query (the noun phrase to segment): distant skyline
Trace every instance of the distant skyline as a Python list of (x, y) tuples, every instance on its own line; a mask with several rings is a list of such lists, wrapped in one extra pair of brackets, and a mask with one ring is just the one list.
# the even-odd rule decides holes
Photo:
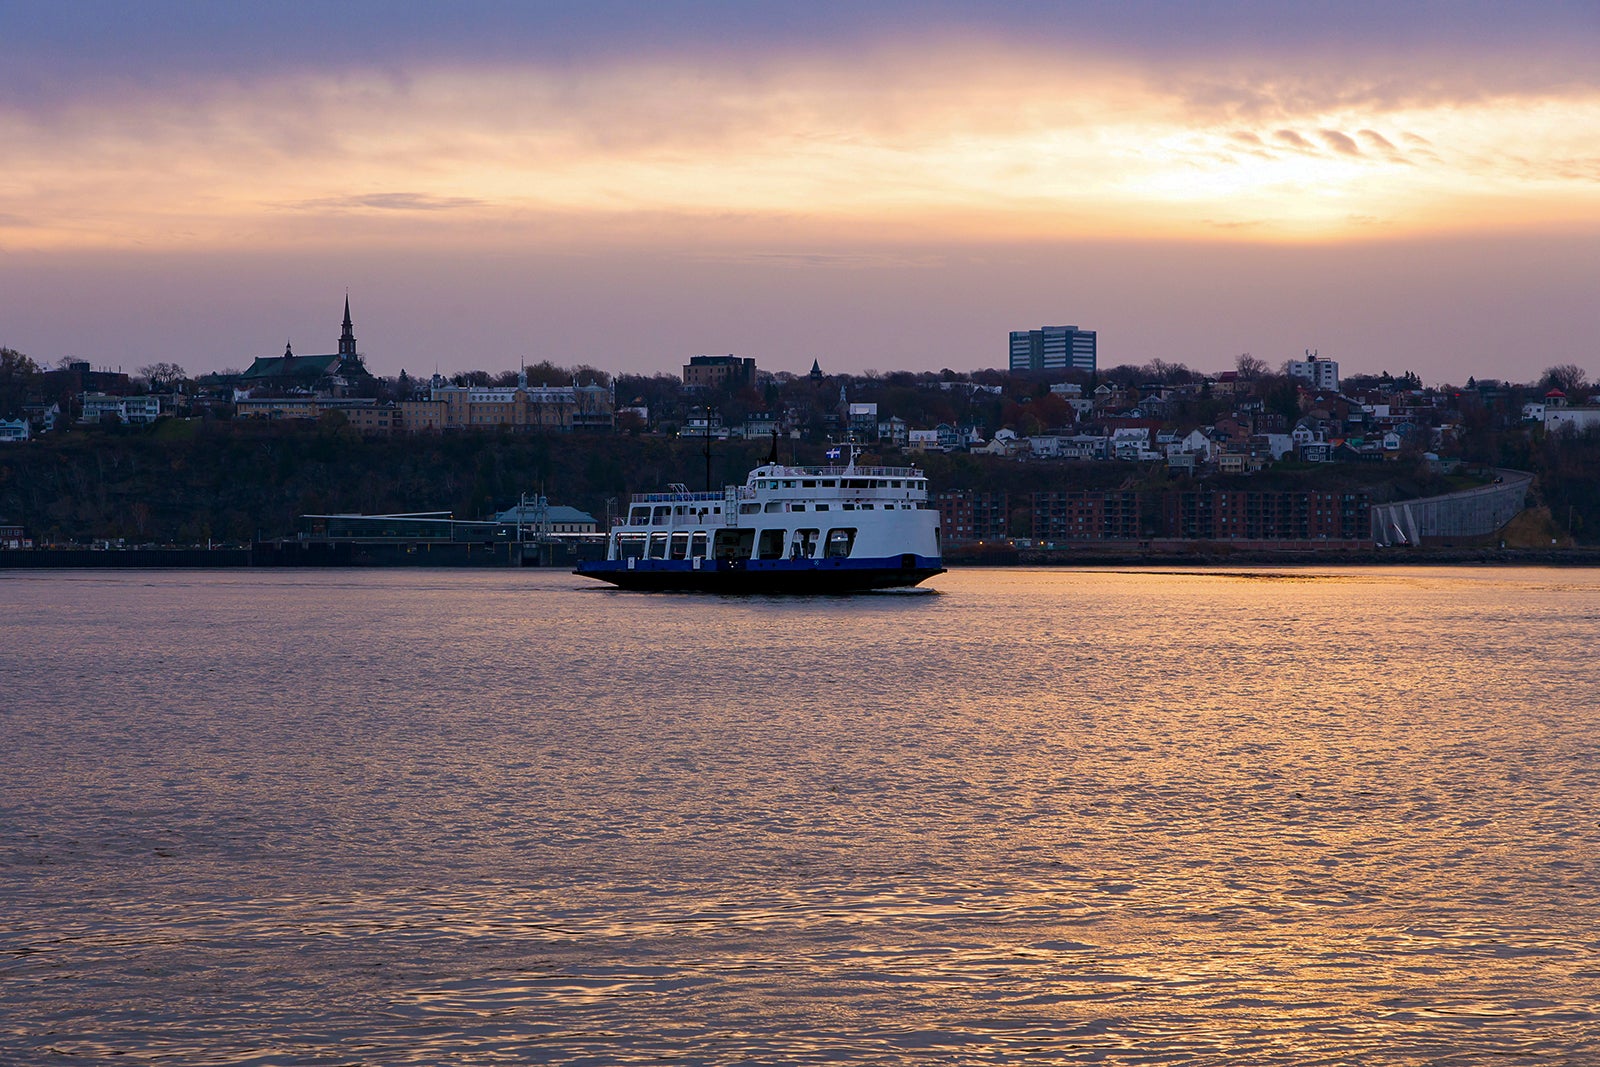
[(1005, 367), (1009, 330), (1073, 323), (1099, 332), (1101, 366), (1159, 359), (1222, 371), (1243, 351), (1274, 365), (1314, 348), (1352, 373), (1413, 370), (1429, 381), (1535, 377), (1544, 366), (1571, 362), (1600, 373), (1600, 10), (1593, 4), (1348, 3), (1307, 12), (1299, 4), (1007, 4), (1004, 9), (949, 3), (405, 4), (0, 3), (0, 145), (0, 341), (48, 364), (66, 355), (125, 369), (164, 360), (204, 373), (283, 351), (333, 351), (347, 289), (361, 346), (375, 373), (494, 370), (545, 359), (621, 372), (672, 373), (692, 354), (734, 352), (776, 371)]

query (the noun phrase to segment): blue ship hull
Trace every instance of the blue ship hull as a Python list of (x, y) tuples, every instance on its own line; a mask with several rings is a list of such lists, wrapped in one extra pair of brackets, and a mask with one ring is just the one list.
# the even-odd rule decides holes
[(575, 574), (608, 582), (624, 589), (647, 591), (693, 591), (734, 594), (832, 594), (914, 586), (944, 571), (939, 559), (909, 553), (894, 557), (779, 560), (688, 560), (636, 559), (584, 562), (574, 569)]

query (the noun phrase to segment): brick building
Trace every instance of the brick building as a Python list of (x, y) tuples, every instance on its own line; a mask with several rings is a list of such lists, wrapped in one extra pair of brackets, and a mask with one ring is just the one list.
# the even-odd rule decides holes
[(1140, 502), (1138, 493), (1125, 490), (1104, 491), (1038, 492), (1032, 494), (1032, 536), (1036, 541), (1051, 542), (1082, 540), (1131, 540), (1140, 538)]
[(1003, 491), (986, 492), (978, 491), (945, 491), (934, 495), (934, 502), (940, 513), (942, 534), (946, 542), (953, 543), (1003, 539), (1008, 535), (1009, 519), (1008, 494)]
[(1307, 491), (1251, 492), (1241, 491), (1187, 491), (1163, 493), (1163, 520), (1167, 537), (1207, 540), (1355, 540), (1366, 537), (1369, 525), (1370, 501), (1366, 494)]

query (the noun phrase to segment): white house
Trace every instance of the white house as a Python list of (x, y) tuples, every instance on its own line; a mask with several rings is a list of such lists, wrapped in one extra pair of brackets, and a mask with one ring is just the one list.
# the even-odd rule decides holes
[(1209, 462), (1214, 450), (1214, 442), (1198, 427), (1191, 430), (1188, 434), (1180, 436), (1174, 435), (1165, 445), (1165, 452), (1169, 458), (1180, 455), (1192, 455), (1198, 457), (1201, 462)]
[(1600, 408), (1557, 408), (1547, 405), (1544, 409), (1544, 429), (1547, 435), (1569, 427), (1580, 434), (1585, 430), (1600, 426)]
[(125, 397), (87, 392), (81, 395), (82, 411), (80, 421), (87, 424), (98, 423), (106, 415), (114, 416), (122, 423), (144, 424), (153, 422), (160, 416), (160, 398), (155, 396), (133, 396)]
[(909, 429), (905, 420), (898, 416), (891, 416), (888, 420), (880, 420), (878, 427), (878, 435), (881, 440), (886, 441), (896, 447), (903, 448), (907, 446)]
[(1544, 416), (1544, 424), (1547, 432), (1557, 432), (1569, 427), (1575, 432), (1581, 432), (1588, 429), (1600, 426), (1600, 407), (1547, 407)]
[(15, 420), (0, 420), (0, 443), (20, 442), (30, 440), (30, 424), (25, 418)]

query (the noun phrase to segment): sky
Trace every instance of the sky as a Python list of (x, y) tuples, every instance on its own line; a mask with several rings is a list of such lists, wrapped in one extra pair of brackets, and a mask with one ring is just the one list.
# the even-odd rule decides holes
[(1600, 377), (1600, 5), (1593, 3), (1051, 3), (837, 2), (208, 3), (0, 3), (0, 342), (48, 364), (66, 356), (129, 370), (161, 360), (198, 372), (246, 366), (254, 356), (334, 351), (347, 292), (360, 345), (374, 373), (502, 369), (541, 359), (631, 373), (674, 373), (694, 353), (739, 353), (771, 371), (964, 370), (1005, 365), (1008, 330), (1067, 324), (1098, 330), (1101, 365), (1166, 360), (1213, 372), (1247, 352), (1274, 365), (1314, 349), (1350, 373), (1413, 370), (1430, 382), (1536, 378), (1544, 366), (1574, 362)]

